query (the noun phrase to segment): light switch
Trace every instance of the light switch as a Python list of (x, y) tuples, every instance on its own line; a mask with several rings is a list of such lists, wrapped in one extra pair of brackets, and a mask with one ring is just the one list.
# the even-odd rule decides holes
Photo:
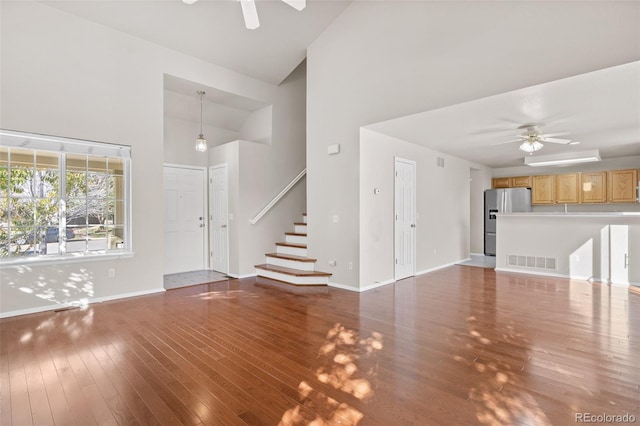
[(340, 144), (334, 144), (329, 146), (328, 145), (327, 151), (329, 155), (332, 155), (340, 153)]
[(338, 215), (334, 215), (333, 218), (333, 223), (338, 223), (339, 221), (339, 217)]
[(375, 195), (380, 194), (380, 189), (378, 188), (374, 188), (373, 192), (374, 194)]

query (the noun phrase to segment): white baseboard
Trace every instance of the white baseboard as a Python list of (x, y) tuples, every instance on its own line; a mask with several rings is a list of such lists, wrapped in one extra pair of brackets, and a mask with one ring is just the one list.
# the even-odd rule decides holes
[(485, 256), (485, 254), (483, 253), (470, 253), (470, 256)]
[(237, 274), (229, 273), (225, 274), (232, 278), (239, 279), (255, 277), (258, 275), (254, 272), (255, 273), (239, 275)]
[(342, 284), (329, 281), (327, 285), (331, 287), (333, 287), (350, 291), (359, 292), (360, 292), (360, 289), (355, 287)]
[(328, 283), (329, 286), (356, 292), (362, 292), (367, 291), (387, 285), (392, 284), (397, 281), (393, 279), (392, 279), (381, 282), (377, 282), (373, 284), (363, 287), (358, 288), (337, 283), (331, 282)]
[(598, 277), (585, 277), (571, 276), (564, 274), (546, 272), (531, 270), (525, 270), (506, 268), (496, 268), (495, 271), (534, 275), (577, 280), (582, 280), (592, 282), (596, 282), (608, 285), (624, 287), (628, 287), (630, 285), (640, 285), (640, 283), (630, 282), (626, 283), (622, 283), (612, 282), (607, 279), (603, 279)]
[(86, 303), (74, 302), (63, 303), (32, 308), (5, 312), (0, 313), (0, 318), (5, 318), (49, 311), (75, 307), (87, 304), (99, 303), (107, 301), (122, 299), (132, 297), (141, 296), (164, 292), (164, 288), (160, 289), (148, 290), (143, 291), (128, 293), (102, 297), (87, 299)]
[(457, 264), (471, 259), (469, 258), (465, 259), (464, 259), (449, 263), (437, 266), (429, 269), (416, 272), (415, 275), (421, 275), (441, 269), (456, 265)]

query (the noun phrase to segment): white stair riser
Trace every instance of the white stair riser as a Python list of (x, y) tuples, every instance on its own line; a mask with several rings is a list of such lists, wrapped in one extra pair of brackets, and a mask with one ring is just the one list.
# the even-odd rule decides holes
[(307, 232), (307, 226), (305, 225), (294, 225), (294, 232), (297, 233), (301, 233), (306, 234)]
[(319, 276), (317, 277), (298, 277), (280, 273), (272, 271), (268, 271), (260, 269), (256, 269), (257, 275), (262, 277), (269, 278), (293, 284), (300, 285), (328, 285), (328, 277)]
[(306, 225), (307, 221), (307, 216), (303, 216), (303, 221)]
[(266, 256), (266, 262), (267, 264), (305, 271), (314, 271), (314, 262), (302, 262), (293, 260), (277, 258)]
[(276, 246), (276, 253), (281, 254), (286, 254), (307, 257), (307, 249), (305, 248), (292, 247), (284, 246)]
[(307, 238), (306, 236), (286, 235), (285, 236), (285, 242), (295, 244), (307, 244)]

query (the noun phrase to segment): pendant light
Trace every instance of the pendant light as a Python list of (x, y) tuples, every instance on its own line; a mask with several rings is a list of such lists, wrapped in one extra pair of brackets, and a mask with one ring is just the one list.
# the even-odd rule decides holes
[(203, 152), (207, 151), (207, 142), (204, 137), (202, 129), (203, 117), (203, 95), (206, 93), (203, 91), (197, 91), (197, 94), (200, 95), (200, 134), (196, 140), (195, 147), (196, 151)]

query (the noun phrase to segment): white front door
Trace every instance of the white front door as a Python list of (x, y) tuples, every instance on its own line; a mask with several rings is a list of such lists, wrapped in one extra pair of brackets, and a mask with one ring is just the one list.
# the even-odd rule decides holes
[(395, 158), (394, 209), (394, 227), (395, 239), (394, 243), (395, 259), (395, 271), (394, 278), (397, 280), (415, 275), (416, 228), (416, 164), (414, 161)]
[(165, 166), (163, 179), (164, 193), (164, 216), (165, 258), (164, 273), (167, 274), (205, 269), (206, 252), (205, 247), (205, 237), (204, 182), (205, 170)]
[(209, 208), (210, 220), (210, 261), (211, 269), (223, 273), (228, 273), (228, 195), (227, 172), (227, 164), (211, 167), (209, 171), (209, 182), (210, 204)]

